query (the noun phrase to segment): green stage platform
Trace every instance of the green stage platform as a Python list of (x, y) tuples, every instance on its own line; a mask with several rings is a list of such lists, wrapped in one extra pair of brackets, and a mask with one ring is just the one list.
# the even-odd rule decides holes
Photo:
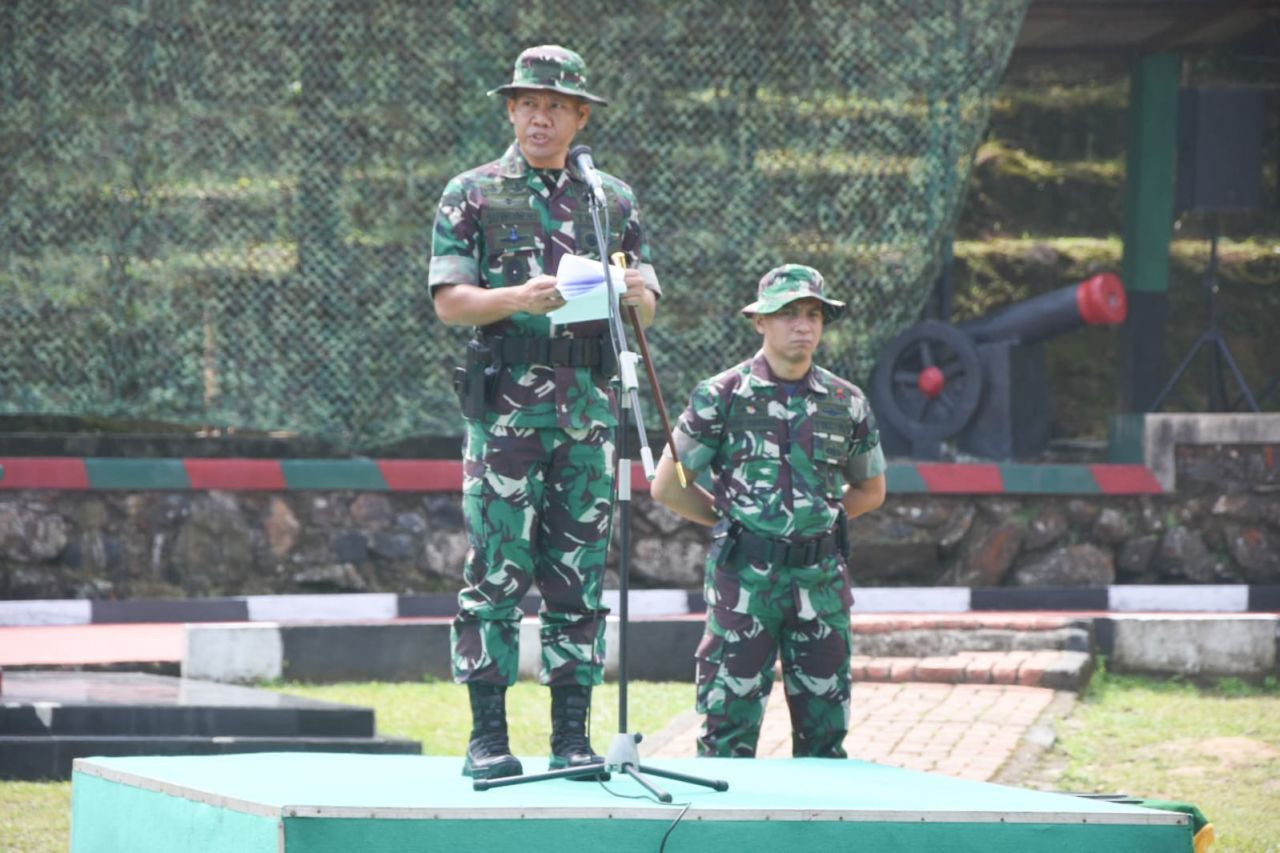
[[(855, 761), (807, 759), (745, 760), (713, 759), (654, 760), (658, 768), (729, 781), (730, 790), (720, 793), (682, 782), (651, 778), (675, 797), (672, 806), (653, 802), (635, 781), (619, 773), (603, 784), (556, 780), (478, 792), (461, 776), (458, 758), (392, 755), (264, 753), (213, 756), (88, 758), (75, 762), (71, 853), (317, 853), (403, 851), (518, 851), (528, 853), (657, 851), (676, 819), (664, 850), (787, 853), (791, 851), (939, 851), (985, 853), (1124, 851), (1131, 853), (1193, 853), (1192, 829), (1185, 815), (969, 781)], [(545, 769), (545, 759), (524, 759), (527, 773)]]

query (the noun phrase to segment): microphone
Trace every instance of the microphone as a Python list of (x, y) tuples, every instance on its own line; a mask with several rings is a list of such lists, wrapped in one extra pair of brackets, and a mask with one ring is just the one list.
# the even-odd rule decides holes
[(585, 145), (576, 145), (569, 152), (569, 158), (576, 168), (580, 175), (589, 187), (598, 203), (604, 205), (606, 201), (602, 183), (598, 173), (595, 169), (590, 148)]

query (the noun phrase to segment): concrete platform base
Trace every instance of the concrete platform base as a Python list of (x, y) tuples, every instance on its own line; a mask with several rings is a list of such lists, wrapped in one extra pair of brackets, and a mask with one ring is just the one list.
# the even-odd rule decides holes
[[(1085, 850), (1123, 850), (1129, 853), (1193, 853), (1192, 830), (1185, 815), (950, 778), (856, 761), (691, 759), (663, 761), (660, 769), (729, 781), (729, 791), (718, 792), (683, 782), (653, 779), (674, 796), (670, 806), (636, 796), (644, 789), (621, 773), (602, 785), (558, 780), (478, 792), (460, 775), (458, 758), (260, 754), (181, 759), (149, 758), (83, 759), (77, 762), (73, 788), (72, 853), (166, 853), (176, 849), (223, 853), (318, 853), (420, 850), (519, 850), (531, 853), (580, 848), (625, 853), (657, 850), (665, 838), (669, 849), (782, 853), (820, 849), (945, 850), (955, 853), (1064, 853)], [(543, 770), (545, 760), (527, 759), (526, 771)]]
[(283, 695), (276, 692), (224, 684), (135, 673), (94, 673), (28, 671), (5, 673), (0, 718), (0, 779), (69, 779), (74, 758), (87, 756), (196, 755), (270, 751), (421, 753), (421, 745), (413, 740), (377, 736), (372, 709)]

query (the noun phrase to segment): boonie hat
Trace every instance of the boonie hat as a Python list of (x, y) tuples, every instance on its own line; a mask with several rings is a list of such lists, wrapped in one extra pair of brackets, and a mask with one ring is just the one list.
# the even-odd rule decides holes
[(811, 267), (798, 264), (785, 264), (769, 271), (759, 280), (757, 300), (741, 309), (741, 313), (748, 316), (759, 314), (773, 314), (788, 304), (799, 299), (810, 297), (820, 300), (823, 304), (824, 318), (826, 322), (834, 321), (844, 314), (845, 302), (828, 298), (824, 295), (825, 283), (821, 272)]
[(515, 62), (511, 82), (489, 91), (489, 95), (510, 95), (519, 90), (533, 89), (550, 90), (585, 99), (601, 105), (607, 105), (607, 100), (588, 91), (587, 67), (584, 60), (578, 53), (558, 45), (543, 45), (524, 49)]

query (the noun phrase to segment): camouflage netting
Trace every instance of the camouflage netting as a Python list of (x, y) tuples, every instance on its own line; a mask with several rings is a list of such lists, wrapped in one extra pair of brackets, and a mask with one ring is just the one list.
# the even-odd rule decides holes
[(823, 269), (833, 294), (851, 302), (850, 321), (831, 327), (821, 361), (864, 382), (880, 342), (916, 318), (930, 291), (997, 85), (1022, 20), (1026, 0), (916, 0), (634, 3), (576, 0), (448, 3), (209, 0), (110, 2), (9, 0), (0, 11), (0, 413), (86, 415), (320, 435), (355, 451), (416, 435), (461, 433), (448, 377), (466, 334), (437, 322), (426, 291), (432, 215), (447, 178), (499, 155), (511, 137), (502, 104), (483, 92), (508, 79), (514, 56), (532, 43), (564, 42), (587, 57), (593, 88), (611, 99), (579, 139), (593, 146), (599, 166), (632, 182), (642, 203), (666, 294), (650, 340), (668, 406), (680, 410), (695, 380), (752, 353), (756, 336), (737, 316), (763, 270), (789, 260)]

